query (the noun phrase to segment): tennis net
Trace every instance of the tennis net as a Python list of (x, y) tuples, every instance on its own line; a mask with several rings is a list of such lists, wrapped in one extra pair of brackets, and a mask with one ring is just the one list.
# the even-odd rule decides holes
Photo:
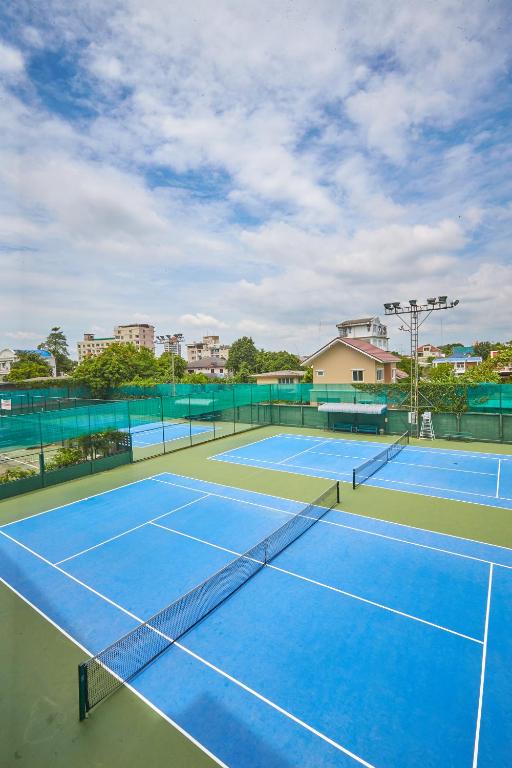
[(363, 463), (357, 467), (353, 469), (353, 487), (354, 489), (366, 481), (377, 472), (391, 460), (397, 456), (409, 442), (409, 432), (407, 431), (401, 435), (398, 439), (378, 454)]
[(81, 721), (85, 718), (88, 711), (137, 675), (201, 620), (217, 607), (321, 518), (339, 502), (339, 482), (335, 482), (313, 502), (307, 505), (267, 537), (149, 619), (90, 659), (79, 665), (79, 711)]

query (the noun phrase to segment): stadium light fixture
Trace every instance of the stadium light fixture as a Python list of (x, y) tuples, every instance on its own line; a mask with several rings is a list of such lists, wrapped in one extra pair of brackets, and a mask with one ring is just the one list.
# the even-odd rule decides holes
[[(409, 303), (402, 306), (400, 302), (386, 302), (384, 306), (386, 315), (398, 315), (402, 316), (404, 323), (399, 330), (408, 330), (410, 334), (410, 357), (412, 362), (410, 376), (410, 392), (409, 399), (411, 434), (419, 435), (419, 403), (420, 399), (419, 384), (419, 363), (418, 356), (419, 328), (430, 315), (434, 311), (452, 309), (460, 303), (458, 299), (448, 301), (448, 296), (444, 295), (437, 298), (432, 297), (425, 300), (409, 299)], [(431, 407), (430, 403), (426, 404)]]

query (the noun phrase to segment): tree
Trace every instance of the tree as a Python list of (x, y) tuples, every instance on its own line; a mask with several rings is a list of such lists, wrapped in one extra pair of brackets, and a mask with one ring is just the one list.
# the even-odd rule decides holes
[(144, 347), (137, 349), (132, 343), (122, 344), (115, 343), (106, 348), (100, 355), (86, 357), (77, 367), (72, 374), (72, 378), (90, 388), (95, 395), (103, 397), (112, 389), (123, 384), (130, 382), (134, 379), (148, 381), (158, 379), (159, 373), (158, 364), (153, 351)]
[(493, 342), (487, 341), (482, 341), (480, 342), (475, 342), (474, 347), (475, 354), (482, 357), (483, 361), (487, 360), (489, 356), (491, 350), (497, 346)]
[(6, 381), (21, 381), (34, 378), (43, 377), (52, 377), (52, 370), (50, 366), (41, 356), (34, 352), (29, 352), (18, 350), (16, 352), (17, 359), (12, 365), (9, 373), (6, 377)]
[(256, 372), (256, 366), (258, 351), (255, 346), (253, 339), (250, 337), (244, 336), (234, 341), (231, 346), (227, 363), (227, 367), (230, 372), (234, 374), (238, 373), (241, 365), (245, 363), (250, 374)]
[(428, 377), (431, 382), (440, 383), (454, 383), (459, 379), (454, 372), (453, 367), (450, 363), (442, 363), (437, 366), (431, 368), (428, 372)]
[(261, 349), (257, 352), (256, 361), (256, 368), (255, 372), (260, 373), (281, 370), (300, 370), (300, 359), (297, 355), (284, 351), (266, 351)]
[(312, 383), (313, 381), (313, 368), (311, 367), (307, 367), (305, 373), (305, 375), (302, 381), (304, 383)]
[(203, 373), (188, 373), (184, 374), (181, 380), (183, 383), (194, 384), (205, 384), (211, 382), (211, 379)]
[(76, 365), (69, 356), (67, 339), (60, 326), (53, 326), (45, 341), (38, 345), (38, 349), (45, 350), (51, 353), (55, 359), (56, 363), (56, 371), (58, 376), (62, 373), (70, 373)]
[(169, 352), (164, 352), (157, 360), (158, 375), (161, 383), (173, 382), (173, 364), (174, 366), (174, 380), (177, 381), (181, 380), (186, 371), (187, 365), (186, 361), (181, 356), (173, 354)]
[(233, 377), (233, 383), (249, 383), (254, 380), (251, 379), (251, 372), (246, 362), (242, 362), (239, 368), (237, 373)]

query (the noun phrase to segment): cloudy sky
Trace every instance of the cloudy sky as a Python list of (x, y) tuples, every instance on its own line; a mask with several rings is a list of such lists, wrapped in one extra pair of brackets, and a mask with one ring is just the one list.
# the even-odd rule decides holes
[[(37, 344), (53, 324), (62, 325), (73, 345), (85, 330), (109, 336), (115, 323), (152, 322), (160, 332), (183, 331), (188, 342), (206, 332), (219, 332), (226, 341), (248, 333), (259, 346), (308, 354), (335, 334), (335, 322), (363, 314), (382, 314), (382, 302), (447, 293), (462, 302), (456, 310), (432, 315), (422, 339), (438, 342), (512, 338), (511, 3), (491, 0), (379, 2), (340, 0), (18, 0), (1, 4), (0, 31), (0, 347), (28, 348)], [(392, 347), (406, 349), (407, 339), (391, 322)]]

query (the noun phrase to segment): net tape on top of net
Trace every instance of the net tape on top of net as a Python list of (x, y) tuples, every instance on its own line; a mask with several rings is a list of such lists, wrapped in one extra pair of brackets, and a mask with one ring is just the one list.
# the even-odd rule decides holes
[(87, 712), (139, 673), (175, 642), (237, 590), (268, 563), (320, 519), (339, 502), (339, 483), (336, 482), (316, 500), (303, 508), (281, 526), (264, 539), (152, 617), (87, 661), (79, 665), (79, 695), (80, 719), (84, 718)]
[(407, 431), (401, 435), (398, 439), (378, 454), (364, 462), (353, 470), (353, 488), (356, 488), (367, 480), (377, 472), (391, 460), (397, 456), (409, 442), (409, 432)]

